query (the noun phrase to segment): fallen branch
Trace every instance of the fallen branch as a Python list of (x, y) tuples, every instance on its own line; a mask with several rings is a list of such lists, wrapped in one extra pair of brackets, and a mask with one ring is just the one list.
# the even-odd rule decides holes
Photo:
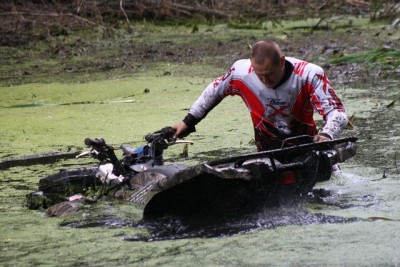
[(394, 100), (385, 107), (389, 108), (393, 107), (396, 101), (400, 100), (400, 96)]
[(124, 15), (126, 20), (129, 25), (130, 23), (129, 19), (123, 7), (123, 0), (120, 0), (120, 9)]
[(369, 3), (364, 1), (365, 0), (347, 0), (344, 2), (346, 2), (351, 5), (355, 6), (364, 7), (362, 8), (367, 8), (371, 5)]
[(322, 22), (327, 18), (325, 17), (321, 17), (323, 18), (320, 18), (316, 25), (312, 26), (311, 29), (311, 33), (316, 29), (317, 29)]
[(175, 10), (182, 12), (185, 11), (189, 11), (197, 13), (209, 14), (213, 15), (217, 15), (221, 17), (231, 17), (225, 13), (214, 9), (206, 8), (208, 7), (199, 6), (195, 7), (181, 4), (175, 3), (173, 3), (172, 6)]
[(79, 20), (89, 24), (92, 25), (96, 26), (102, 29), (106, 29), (107, 28), (87, 19), (71, 13), (56, 13), (52, 12), (48, 13), (28, 12), (2, 12), (1, 14), (0, 12), (0, 16), (13, 16), (17, 15), (24, 16), (22, 15), (34, 16), (38, 16), (57, 17), (64, 17), (62, 16), (72, 17)]
[(354, 123), (354, 113), (348, 120), (348, 125), (346, 125), (352, 129), (354, 129), (355, 128)]
[(62, 106), (79, 105), (98, 104), (103, 104), (122, 103), (135, 103), (135, 99), (128, 99), (124, 100), (106, 101), (79, 101), (75, 102), (57, 103), (39, 103), (23, 104), (19, 104), (6, 107), (8, 108), (25, 108), (34, 107), (53, 106)]
[(5, 158), (0, 160), (0, 170), (4, 170), (12, 167), (21, 166), (27, 166), (41, 164), (48, 164), (53, 163), (59, 160), (66, 159), (71, 159), (76, 157), (80, 152), (78, 151), (60, 151), (56, 152), (51, 152), (39, 154), (16, 157)]

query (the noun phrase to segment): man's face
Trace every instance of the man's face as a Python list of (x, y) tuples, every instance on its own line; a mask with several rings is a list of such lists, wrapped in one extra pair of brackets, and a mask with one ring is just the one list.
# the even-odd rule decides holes
[(255, 73), (263, 84), (270, 88), (274, 88), (280, 82), (284, 75), (284, 71), (285, 59), (286, 58), (282, 57), (278, 66), (274, 65), (271, 61), (270, 59), (265, 59), (263, 64), (258, 64), (252, 59), (251, 58), (251, 63), (254, 71)]

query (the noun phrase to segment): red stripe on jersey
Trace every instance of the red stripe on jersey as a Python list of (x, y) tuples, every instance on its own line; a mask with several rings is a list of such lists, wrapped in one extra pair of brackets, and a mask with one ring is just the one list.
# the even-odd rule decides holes
[(302, 62), (295, 63), (294, 66), (294, 72), (300, 76), (303, 76), (304, 72), (304, 70), (306, 66), (309, 63), (307, 62), (302, 61)]
[(236, 80), (234, 79), (230, 81), (229, 89), (225, 91), (225, 95), (238, 95), (242, 98), (250, 112), (252, 120), (254, 127), (260, 129), (265, 132), (269, 134), (274, 135), (266, 129), (262, 122), (267, 123), (274, 127), (274, 123), (267, 120), (263, 118), (264, 112), (265, 114), (265, 109), (263, 105), (258, 98), (248, 86), (241, 80)]
[[(315, 89), (310, 83), (305, 83), (307, 84), (303, 85), (292, 107), (292, 114), (301, 122), (305, 124), (313, 125), (314, 124), (313, 115), (313, 108), (311, 104), (311, 102), (320, 110), (322, 110), (322, 108), (317, 98), (314, 93)], [(312, 98), (310, 103), (310, 96)]]
[(323, 75), (316, 74), (316, 75), (323, 83), (323, 90), (326, 95), (327, 89), (331, 87), (331, 84), (327, 77), (326, 73), (324, 71)]

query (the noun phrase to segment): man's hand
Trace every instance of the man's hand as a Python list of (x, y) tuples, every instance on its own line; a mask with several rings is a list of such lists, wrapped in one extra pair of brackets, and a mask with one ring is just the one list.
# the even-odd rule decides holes
[(315, 135), (314, 138), (314, 142), (317, 142), (328, 141), (332, 139), (324, 135)]
[(176, 130), (176, 132), (173, 138), (178, 138), (181, 134), (182, 133), (186, 131), (188, 127), (187, 126), (183, 121), (181, 121), (179, 122), (173, 126), (171, 127)]

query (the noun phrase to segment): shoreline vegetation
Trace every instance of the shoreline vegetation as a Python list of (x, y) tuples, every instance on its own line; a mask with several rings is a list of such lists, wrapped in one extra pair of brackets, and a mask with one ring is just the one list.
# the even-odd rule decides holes
[(398, 31), (400, 27), (400, 4), (390, 0), (370, 1), (358, 0), (326, 1), (307, 0), (301, 5), (295, 1), (263, 1), (247, 0), (199, 1), (127, 1), (84, 0), (74, 1), (24, 1), (14, 0), (0, 3), (0, 44), (1, 48), (0, 57), (0, 86), (8, 86), (37, 82), (85, 82), (93, 80), (121, 78), (154, 70), (162, 71), (161, 75), (178, 75), (167, 68), (156, 70), (160, 64), (173, 65), (182, 71), (189, 65), (199, 66), (206, 65), (221, 69), (229, 65), (236, 59), (247, 56), (248, 46), (257, 39), (268, 37), (281, 43), (286, 52), (321, 64), (337, 66), (355, 63), (381, 67), (397, 72), (399, 65)]

